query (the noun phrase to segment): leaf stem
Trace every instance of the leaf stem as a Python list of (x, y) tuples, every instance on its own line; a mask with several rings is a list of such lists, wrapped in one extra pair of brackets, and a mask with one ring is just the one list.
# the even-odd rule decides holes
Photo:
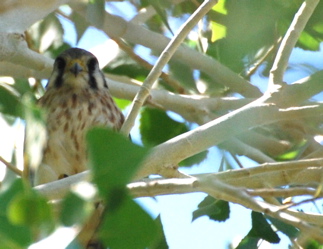
[(22, 171), (17, 168), (13, 165), (7, 161), (2, 157), (0, 155), (0, 162), (2, 162), (8, 169), (12, 171), (19, 176), (22, 176)]

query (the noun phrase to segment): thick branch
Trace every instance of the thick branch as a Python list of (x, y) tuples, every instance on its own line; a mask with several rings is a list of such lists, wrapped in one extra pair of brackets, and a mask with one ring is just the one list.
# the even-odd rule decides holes
[[(319, 184), (321, 179), (321, 170), (323, 163), (323, 159), (319, 158), (317, 159), (313, 159), (285, 162), (263, 164), (255, 167), (232, 170), (211, 174), (203, 174), (193, 175), (193, 178), (173, 179), (145, 179), (138, 182), (133, 182), (128, 185), (129, 190), (137, 197), (148, 196), (153, 196), (167, 194), (187, 193), (199, 191), (193, 184), (195, 177), (207, 176), (216, 179), (221, 180), (221, 182), (242, 188), (252, 189), (265, 187), (267, 190), (267, 186), (276, 187), (296, 184), (307, 185), (310, 183)], [(89, 181), (90, 177), (89, 170), (66, 178), (35, 187), (39, 191), (50, 200), (63, 198), (65, 194), (74, 185), (82, 181)], [(277, 180), (271, 177), (274, 173)]]
[(0, 61), (4, 61), (23, 66), (39, 71), (45, 71), (48, 76), (52, 70), (53, 60), (29, 49), (23, 35), (15, 33), (0, 33)]
[(291, 108), (284, 110), (280, 110), (273, 105), (258, 104), (258, 102), (255, 102), (218, 118), (195, 129), (173, 138), (155, 147), (143, 163), (141, 169), (138, 173), (138, 179), (150, 174), (160, 174), (166, 177), (173, 177), (177, 167), (175, 166), (182, 160), (196, 154), (222, 142), (254, 127), (283, 120), (292, 119), (299, 119), (299, 118), (311, 115), (317, 116), (318, 113), (322, 113), (323, 106), (319, 105), (299, 108)]

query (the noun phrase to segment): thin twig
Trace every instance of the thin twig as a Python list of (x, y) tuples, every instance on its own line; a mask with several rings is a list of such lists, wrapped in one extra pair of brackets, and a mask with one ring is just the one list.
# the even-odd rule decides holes
[(217, 0), (206, 0), (190, 17), (181, 27), (176, 35), (172, 38), (170, 42), (166, 47), (157, 61), (155, 65), (147, 77), (139, 91), (136, 96), (131, 107), (129, 114), (126, 119), (126, 120), (121, 129), (121, 132), (127, 135), (132, 128), (135, 122), (136, 117), (137, 117), (141, 107), (150, 93), (150, 90), (153, 84), (159, 77), (163, 68), (170, 59), (185, 38), (191, 30), (197, 23), (217, 2)]
[(316, 197), (307, 199), (294, 203), (289, 203), (284, 205), (280, 207), (280, 210), (289, 209), (287, 208), (298, 206), (302, 204), (308, 203), (309, 202), (313, 202), (322, 198), (323, 197), (319, 198)]
[[(283, 197), (302, 196), (306, 195), (313, 196), (314, 196), (316, 191), (315, 189), (310, 189), (306, 187), (294, 187), (294, 188), (274, 189), (265, 188), (267, 189), (247, 189), (246, 191), (249, 195), (253, 196), (270, 197)], [(323, 197), (323, 193), (319, 196)]]
[(269, 81), (269, 85), (268, 89), (271, 91), (275, 91), (274, 85), (280, 86), (284, 85), (283, 80), (284, 73), (288, 65), (288, 61), (292, 51), (301, 33), (304, 29), (315, 8), (319, 2), (319, 0), (307, 0), (303, 2), (303, 3), (296, 14), (291, 24), (284, 37), (278, 50), (277, 55), (273, 64), (270, 74)]
[(22, 171), (17, 168), (13, 165), (0, 156), (0, 162), (2, 162), (8, 169), (12, 171), (19, 176), (22, 176)]
[(322, 243), (323, 243), (323, 231), (319, 227), (311, 225), (307, 223), (293, 215), (288, 213), (284, 210), (280, 210), (278, 206), (257, 200), (248, 195), (247, 193), (240, 189), (229, 185), (217, 180), (210, 178), (199, 177), (196, 184), (199, 190), (209, 194), (215, 198), (224, 200), (242, 205), (255, 211), (263, 213), (277, 219), (281, 220), (286, 223), (296, 227), (301, 230), (301, 232)]
[[(145, 60), (139, 56), (135, 53), (134, 52), (131, 47), (130, 47), (123, 41), (119, 38), (113, 37), (115, 38), (112, 38), (124, 52), (126, 52), (130, 57), (131, 58), (138, 63), (148, 70), (152, 70), (153, 66)], [(179, 82), (170, 77), (169, 75), (164, 72), (161, 72), (160, 78), (161, 78), (170, 86), (179, 93), (183, 94), (184, 92), (185, 94), (185, 89), (181, 86)]]
[(239, 168), (243, 169), (244, 167), (240, 161), (237, 157), (236, 155), (231, 152), (230, 153), (231, 157), (232, 157), (239, 167)]
[(258, 69), (267, 58), (275, 51), (276, 51), (278, 45), (281, 41), (281, 38), (279, 38), (275, 44), (271, 46), (261, 58), (256, 62), (254, 64), (252, 67), (250, 67), (246, 74), (246, 78), (250, 78)]

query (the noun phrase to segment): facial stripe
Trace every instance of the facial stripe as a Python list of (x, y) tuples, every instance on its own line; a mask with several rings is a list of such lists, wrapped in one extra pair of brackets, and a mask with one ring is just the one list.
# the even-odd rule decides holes
[(54, 86), (57, 88), (60, 88), (63, 84), (63, 73), (61, 72), (60, 71), (56, 78), (54, 82)]
[(57, 88), (61, 87), (63, 84), (63, 76), (66, 65), (66, 61), (63, 58), (59, 57), (55, 60), (55, 62), (54, 66), (56, 67), (58, 73), (57, 74), (56, 78), (54, 82), (54, 86)]
[(97, 81), (96, 80), (94, 76), (92, 75), (94, 74), (89, 72), (89, 82), (88, 82), (90, 86), (90, 88), (94, 89), (98, 89)]

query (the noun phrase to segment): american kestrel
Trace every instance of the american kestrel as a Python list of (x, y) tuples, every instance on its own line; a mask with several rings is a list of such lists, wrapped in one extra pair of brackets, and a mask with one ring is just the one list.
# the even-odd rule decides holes
[(57, 180), (83, 171), (87, 169), (87, 159), (85, 141), (85, 136), (88, 129), (97, 126), (105, 126), (116, 130), (120, 129), (124, 120), (124, 116), (116, 105), (111, 96), (104, 76), (99, 67), (97, 58), (89, 52), (78, 48), (71, 48), (62, 53), (56, 58), (53, 71), (46, 87), (46, 91), (44, 95), (39, 101), (40, 106), (45, 109), (47, 115), (46, 119), (47, 123), (47, 144), (44, 151), (42, 164), (39, 167), (35, 175), (35, 184), (37, 185)]

